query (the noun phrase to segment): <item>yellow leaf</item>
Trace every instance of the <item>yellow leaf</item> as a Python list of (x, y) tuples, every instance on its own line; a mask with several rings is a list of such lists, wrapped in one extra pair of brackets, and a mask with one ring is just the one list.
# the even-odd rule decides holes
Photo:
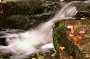
[(32, 59), (37, 59), (33, 57)]
[(63, 51), (65, 48), (66, 47), (60, 46), (59, 49)]

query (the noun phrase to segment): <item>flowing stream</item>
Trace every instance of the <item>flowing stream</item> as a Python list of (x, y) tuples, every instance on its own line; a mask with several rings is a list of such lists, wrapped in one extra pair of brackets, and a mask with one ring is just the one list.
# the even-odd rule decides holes
[[(44, 51), (46, 51), (50, 48), (54, 48), (53, 44), (52, 41), (53, 43), (52, 33), (53, 29), (52, 26), (54, 23), (64, 19), (71, 18), (73, 18), (76, 14), (78, 11), (76, 7), (75, 8), (75, 4), (79, 3), (83, 3), (79, 1), (72, 1), (74, 2), (67, 3), (54, 17), (48, 21), (39, 25), (35, 28), (34, 29), (30, 29), (29, 31), (17, 33), (9, 34), (11, 33), (6, 33), (5, 35), (1, 36), (0, 37), (0, 38), (4, 38), (5, 40), (6, 45), (0, 45), (0, 59), (4, 59), (2, 55), (9, 54), (11, 54), (9, 58), (8, 56), (8, 59), (22, 59), (27, 57), (33, 53)], [(88, 2), (83, 2), (86, 3)]]

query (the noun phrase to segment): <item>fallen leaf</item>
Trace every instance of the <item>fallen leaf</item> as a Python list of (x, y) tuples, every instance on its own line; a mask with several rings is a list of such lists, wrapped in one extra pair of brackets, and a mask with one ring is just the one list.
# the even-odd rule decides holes
[(31, 59), (35, 59), (37, 58), (33, 58)]
[(38, 55), (38, 59), (44, 59), (44, 56), (40, 55)]
[(78, 40), (82, 40), (82, 36), (77, 36)]
[(66, 47), (60, 46), (59, 49), (63, 51), (65, 48)]
[(51, 54), (52, 57), (56, 55), (55, 54)]
[(73, 59), (73, 56), (69, 56), (70, 59)]
[(71, 28), (71, 33), (74, 34), (74, 28)]
[(74, 41), (78, 41), (78, 39), (75, 35), (74, 37), (72, 37), (73, 42)]
[(79, 34), (84, 34), (85, 33), (84, 29), (83, 31), (79, 31)]
[(69, 36), (69, 37), (73, 38), (71, 37), (74, 37), (74, 35), (70, 33)]

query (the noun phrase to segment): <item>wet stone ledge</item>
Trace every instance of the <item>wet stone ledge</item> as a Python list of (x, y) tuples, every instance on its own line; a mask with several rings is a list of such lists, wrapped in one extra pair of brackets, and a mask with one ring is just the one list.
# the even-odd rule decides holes
[(60, 54), (62, 51), (58, 48), (61, 46), (65, 47), (64, 52), (65, 50), (65, 53), (69, 56), (73, 56), (74, 59), (90, 59), (90, 21), (88, 20), (64, 20), (66, 21), (61, 21), (56, 23), (55, 26), (53, 33), (53, 38), (55, 49), (57, 50), (57, 54), (60, 58), (61, 57)]

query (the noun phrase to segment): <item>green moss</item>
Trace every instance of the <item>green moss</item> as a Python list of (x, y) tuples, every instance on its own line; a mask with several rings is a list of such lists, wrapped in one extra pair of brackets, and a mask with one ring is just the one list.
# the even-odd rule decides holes
[(14, 9), (13, 7), (14, 11), (16, 11), (16, 14), (28, 15), (33, 14), (37, 14), (42, 12), (43, 11), (43, 7), (41, 6), (42, 4), (43, 3), (39, 0), (34, 0), (36, 1), (32, 0), (30, 1), (24, 1), (23, 3), (23, 0), (20, 4), (19, 2), (15, 7), (14, 5)]
[[(54, 32), (53, 32), (53, 43), (54, 43), (54, 46), (57, 51), (59, 47), (62, 44), (59, 44), (59, 40), (58, 39), (60, 38), (61, 40), (63, 40), (63, 38), (61, 38), (64, 34), (62, 33), (63, 32), (62, 29), (64, 25), (64, 21), (61, 22), (56, 24), (57, 27), (54, 28)], [(60, 34), (61, 33), (61, 34)]]
[(60, 57), (59, 51), (59, 47), (62, 46), (63, 46), (65, 35), (64, 27), (65, 21), (66, 20), (62, 21), (61, 21), (55, 24), (55, 27), (53, 31), (53, 42), (56, 52), (55, 58), (60, 59), (57, 57)]
[(7, 27), (7, 28), (14, 29), (24, 29), (24, 30), (29, 28), (30, 22), (27, 16), (21, 15), (14, 15), (7, 17), (6, 21)]
[[(53, 42), (56, 52), (55, 58), (56, 57), (58, 59), (60, 59), (57, 57), (60, 57), (60, 52), (59, 47), (61, 46), (65, 46), (65, 43), (67, 43), (66, 39), (67, 40), (66, 28), (65, 25), (66, 20), (62, 20), (62, 21), (56, 23), (55, 25), (56, 25), (53, 31)], [(66, 49), (65, 47), (65, 51), (66, 53)]]
[(2, 3), (2, 5), (0, 7), (0, 11), (3, 11), (2, 15), (6, 17), (6, 16), (17, 15), (29, 15), (42, 13), (44, 8), (42, 5), (42, 1), (40, 0), (32, 0), (28, 1), (24, 1), (14, 2)]

